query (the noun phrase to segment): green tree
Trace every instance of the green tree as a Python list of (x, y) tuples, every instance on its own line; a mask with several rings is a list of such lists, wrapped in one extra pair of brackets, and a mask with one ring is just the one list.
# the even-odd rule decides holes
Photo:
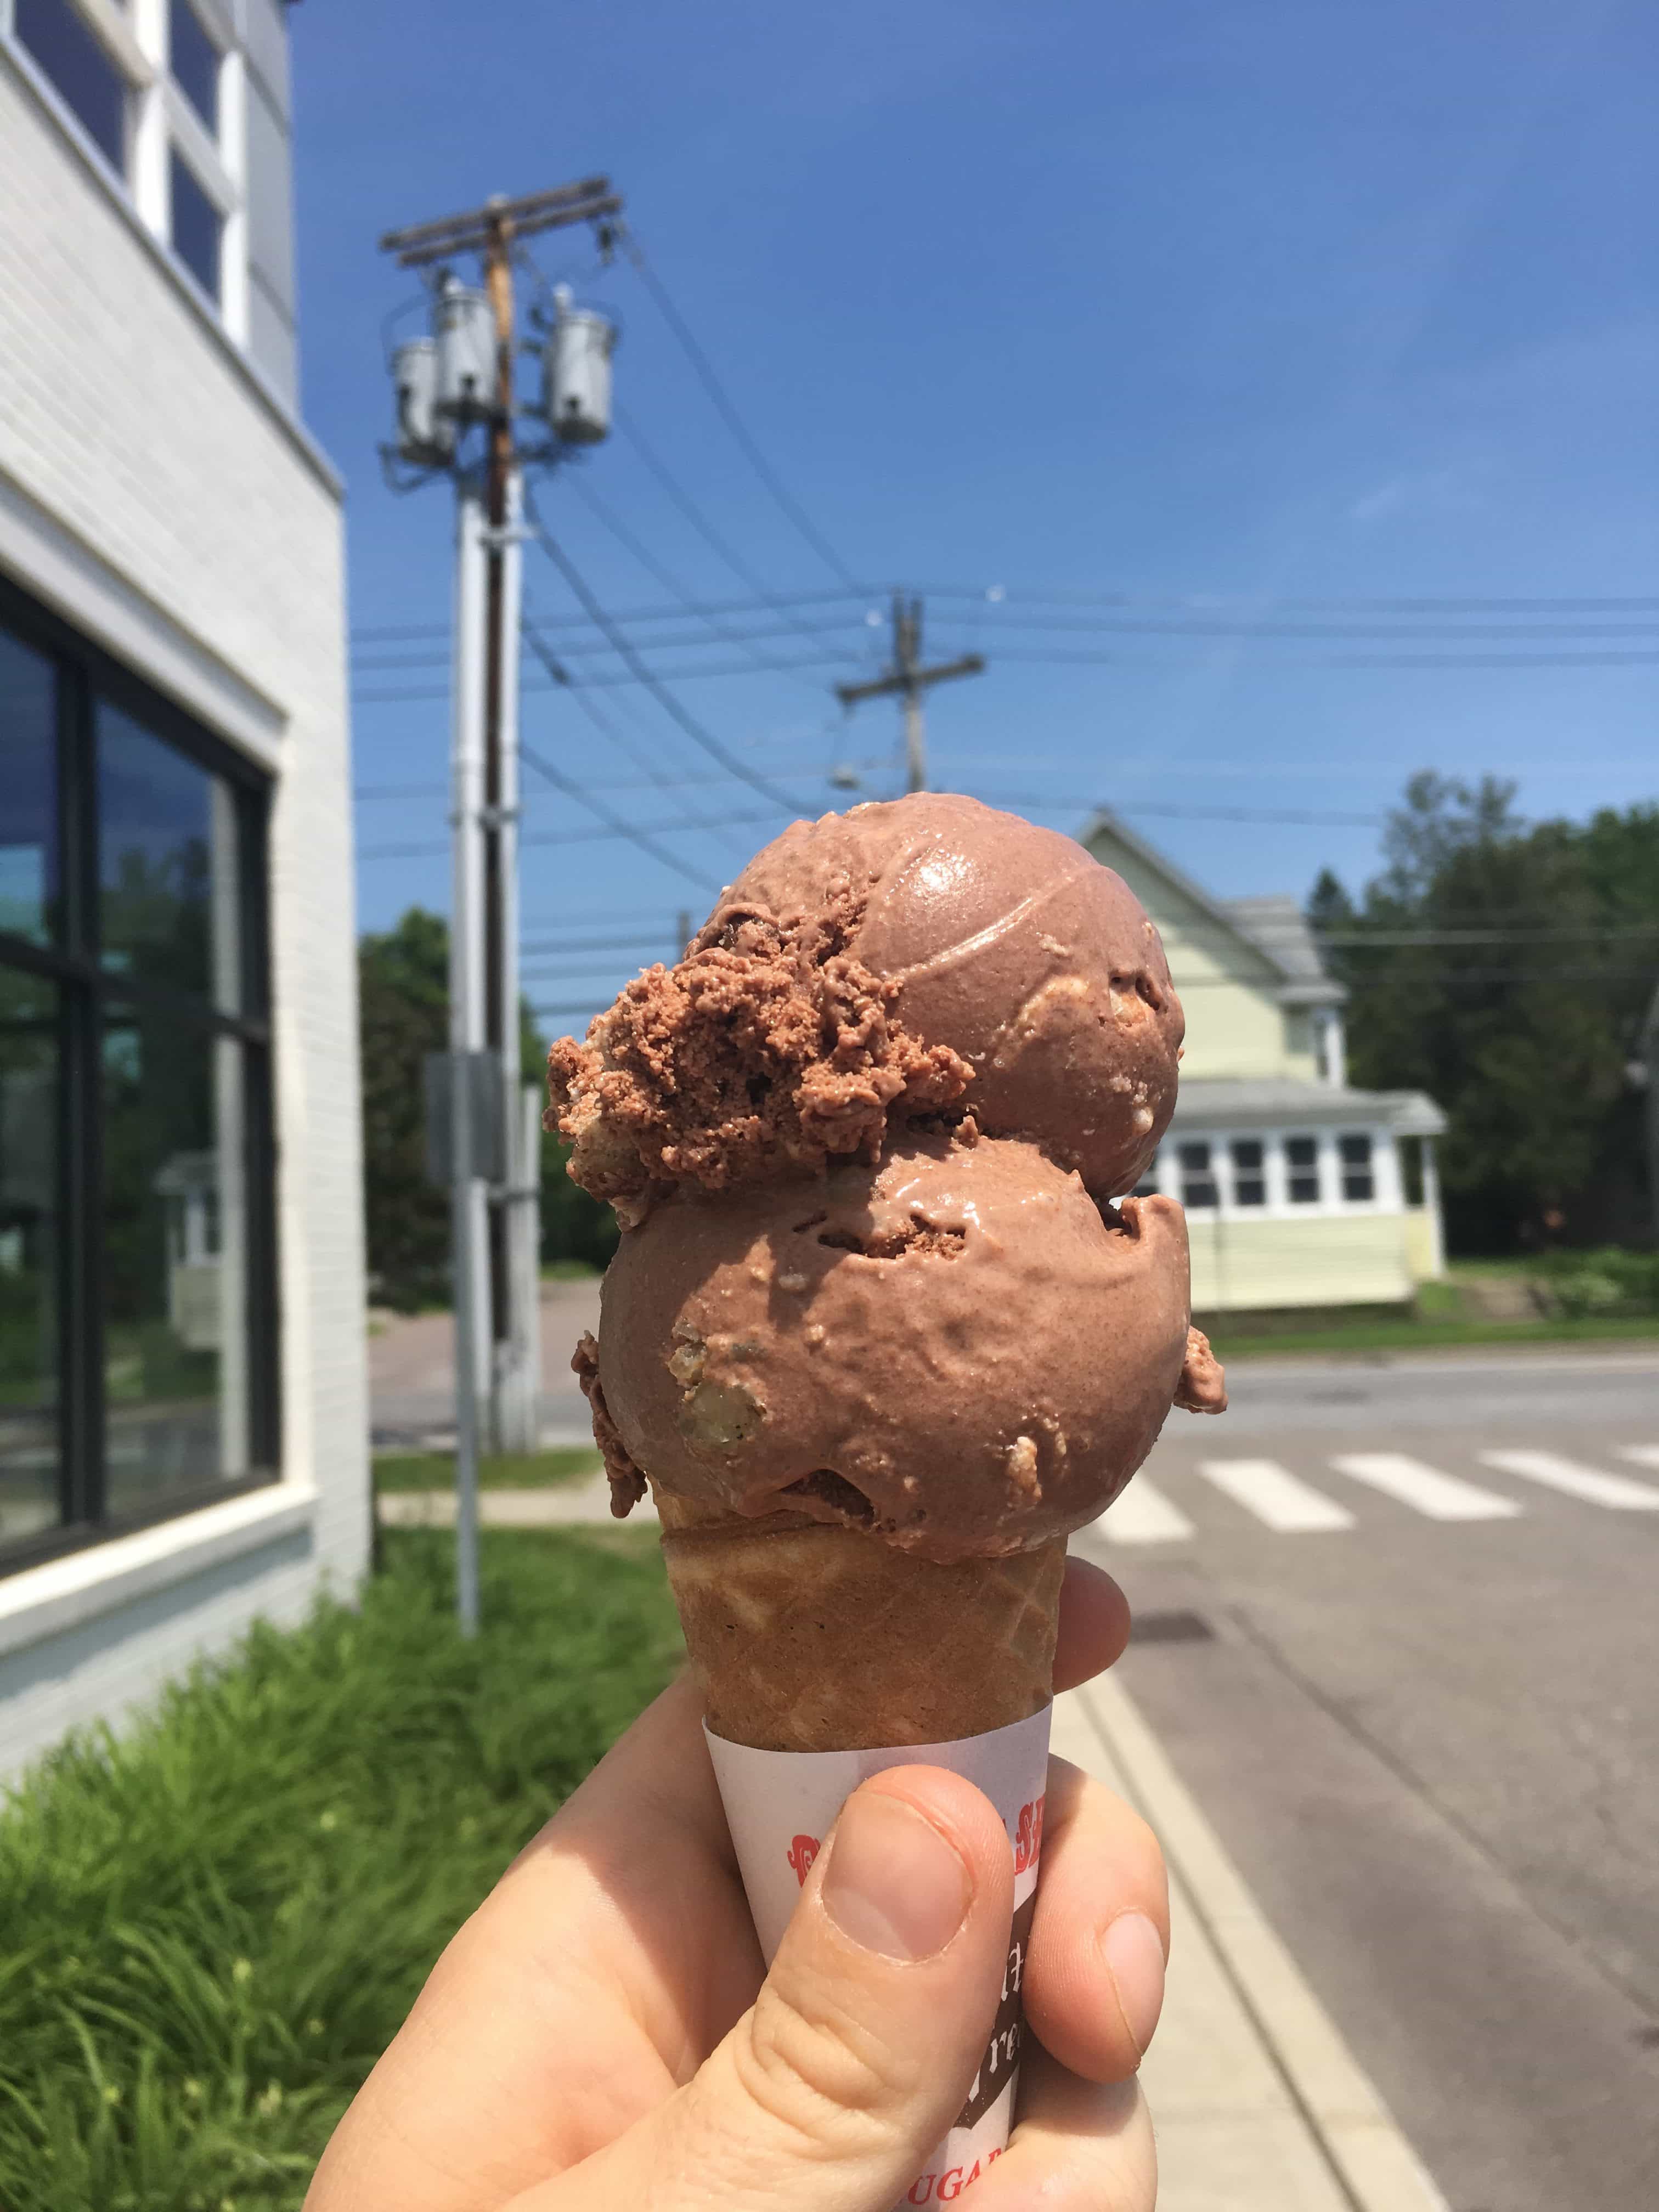
[[(364, 936), (360, 947), (360, 988), (363, 1073), (365, 1178), (369, 1267), (378, 1297), (404, 1310), (447, 1300), (449, 1281), (449, 1212), (447, 1193), (429, 1182), (426, 1172), (423, 1075), (425, 1056), (447, 1047), (448, 932), (445, 919), (414, 907), (386, 934)], [(603, 1267), (617, 1242), (614, 1216), (569, 1181), (564, 1171), (568, 1149), (550, 1139), (542, 1146), (541, 1176), (542, 1260), (576, 1260)], [(521, 1008), (520, 1054), (526, 1079), (537, 1078), (544, 1064), (548, 1047), (526, 1008)]]
[(1328, 937), (1331, 969), (1349, 988), (1350, 1069), (1359, 1085), (1422, 1088), (1446, 1109), (1451, 1124), (1442, 1152), (1449, 1231), (1455, 1251), (1501, 1251), (1554, 1241), (1629, 1240), (1646, 1234), (1650, 1219), (1642, 1156), (1640, 1099), (1628, 1076), (1643, 1012), (1659, 973), (1659, 805), (1599, 812), (1588, 823), (1522, 823), (1511, 811), (1515, 787), (1489, 778), (1475, 787), (1426, 773), (1413, 777), (1384, 836), (1385, 869), (1354, 902), (1328, 870), (1314, 886), (1309, 919)]

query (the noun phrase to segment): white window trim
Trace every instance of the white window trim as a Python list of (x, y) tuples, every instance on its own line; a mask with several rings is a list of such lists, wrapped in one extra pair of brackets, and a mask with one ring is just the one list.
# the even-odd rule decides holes
[(306, 1481), (276, 1483), (0, 1579), (0, 1656), (59, 1635), (214, 1567), (313, 1527), (319, 1499), (316, 1488)]
[[(1160, 1191), (1181, 1200), (1180, 1144), (1202, 1142), (1210, 1146), (1210, 1177), (1218, 1186), (1219, 1202), (1217, 1206), (1191, 1209), (1189, 1220), (1233, 1223), (1401, 1215), (1407, 1211), (1395, 1132), (1376, 1124), (1303, 1125), (1289, 1122), (1279, 1127), (1183, 1128), (1165, 1137), (1151, 1171)], [(1267, 1199), (1263, 1206), (1238, 1206), (1233, 1200), (1231, 1146), (1241, 1138), (1262, 1143)], [(1341, 1195), (1340, 1138), (1359, 1133), (1370, 1138), (1374, 1194), (1370, 1200), (1347, 1200)], [(1315, 1141), (1322, 1196), (1315, 1202), (1292, 1202), (1289, 1197), (1288, 1139), (1310, 1136)]]
[[(235, 368), (324, 489), (337, 501), (343, 495), (343, 478), (302, 423), (290, 402), (246, 350), (224, 313), (212, 303), (164, 241), (167, 229), (167, 138), (160, 103), (137, 101), (129, 134), (132, 182), (115, 172), (58, 90), (13, 33), (12, 0), (0, 0), (0, 64), (11, 70), (76, 155)], [(246, 323), (248, 295), (245, 208), (235, 217), (240, 234), (225, 246), (240, 289), (242, 316)], [(146, 108), (154, 104), (155, 118), (145, 133)], [(246, 97), (246, 70), (240, 76), (241, 97)]]

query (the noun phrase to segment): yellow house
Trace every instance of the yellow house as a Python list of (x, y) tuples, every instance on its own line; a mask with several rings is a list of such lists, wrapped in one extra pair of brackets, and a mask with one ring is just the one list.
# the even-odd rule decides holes
[(1127, 882), (1158, 927), (1188, 1022), (1177, 1112), (1142, 1191), (1164, 1190), (1180, 1198), (1188, 1218), (1196, 1312), (1407, 1303), (1419, 1280), (1443, 1273), (1445, 1261), (1432, 1142), (1447, 1126), (1440, 1109), (1421, 1092), (1354, 1091), (1346, 1082), (1341, 987), (1328, 978), (1296, 899), (1287, 896), (1216, 901), (1108, 811), (1083, 830), (1082, 843)]

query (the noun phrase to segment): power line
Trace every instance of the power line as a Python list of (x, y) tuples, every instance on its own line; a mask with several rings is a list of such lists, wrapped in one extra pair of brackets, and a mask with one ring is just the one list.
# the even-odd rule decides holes
[[(684, 817), (677, 821), (611, 829), (565, 832), (527, 832), (520, 836), (520, 846), (545, 848), (611, 841), (618, 837), (631, 838), (638, 834), (659, 837), (692, 830), (770, 823), (777, 819), (776, 808), (763, 812), (744, 811), (714, 817)], [(438, 856), (450, 851), (447, 842), (422, 841), (359, 848), (356, 857), (362, 862)]]
[[(626, 526), (578, 476), (573, 478), (574, 488), (597, 518), (644, 568), (688, 609), (696, 611), (695, 596), (645, 548)], [(717, 616), (703, 615), (700, 617), (715, 639), (745, 647), (748, 658), (758, 667), (776, 670), (784, 666), (750, 645), (750, 633), (732, 629)], [(675, 639), (673, 642), (696, 643), (701, 641)], [(776, 633), (761, 632), (763, 637)]]
[(738, 415), (705, 352), (696, 339), (646, 257), (637, 239), (630, 231), (626, 238), (629, 257), (690, 360), (708, 394), (778, 506), (814, 552), (848, 587), (859, 591), (857, 580), (782, 484)]
[(1257, 596), (1246, 593), (1152, 594), (1136, 592), (1086, 592), (1012, 587), (999, 584), (991, 586), (929, 586), (923, 587), (928, 598), (970, 599), (996, 606), (1025, 605), (1183, 610), (1218, 614), (1229, 608), (1253, 607), (1260, 614), (1276, 611), (1299, 611), (1426, 613), (1601, 614), (1659, 611), (1659, 596), (1468, 597), (1455, 595), (1422, 595), (1412, 597)]
[[(728, 568), (757, 594), (760, 604), (780, 616), (799, 632), (803, 627), (789, 611), (794, 606), (821, 604), (832, 599), (846, 599), (848, 592), (783, 595), (774, 592), (720, 533), (690, 493), (686, 491), (629, 416), (617, 409), (617, 422), (673, 505)], [(736, 607), (714, 611), (738, 611)]]
[[(1332, 617), (1318, 623), (1185, 617), (1122, 616), (1081, 622), (1069, 617), (1004, 613), (1000, 608), (994, 617), (997, 628), (1087, 635), (1204, 636), (1225, 639), (1261, 638), (1310, 641), (1407, 638), (1511, 640), (1525, 642), (1534, 638), (1559, 635), (1570, 640), (1651, 635), (1659, 618), (1590, 623), (1584, 621), (1435, 623), (1338, 622)], [(967, 616), (951, 616), (945, 618), (959, 627), (970, 620)]]
[[(649, 783), (665, 788), (669, 781), (654, 763), (643, 755), (621, 730), (592, 702), (583, 696), (576, 702), (589, 720), (641, 770)], [(520, 635), (556, 686), (574, 690), (567, 671), (540, 635), (535, 622), (521, 615)]]
[(703, 889), (719, 890), (719, 884), (688, 865), (659, 843), (650, 833), (631, 823), (563, 775), (520, 738), (520, 750), (521, 758), (554, 787), (582, 805), (614, 834), (630, 842), (658, 862)]
[(690, 715), (655, 673), (647, 665), (594, 597), (584, 579), (544, 526), (528, 484), (525, 490), (525, 507), (540, 546), (559, 570), (594, 625), (611, 639), (635, 679), (641, 683), (688, 736), (738, 780), (790, 813), (805, 811), (768, 780), (749, 768)]
[(524, 957), (560, 957), (568, 954), (601, 951), (650, 950), (673, 940), (674, 932), (668, 927), (653, 934), (606, 939), (573, 939), (567, 943), (547, 939), (522, 939), (520, 951)]

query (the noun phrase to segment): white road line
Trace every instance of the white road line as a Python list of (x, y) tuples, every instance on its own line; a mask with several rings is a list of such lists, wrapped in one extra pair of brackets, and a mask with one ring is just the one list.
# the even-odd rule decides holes
[(1184, 1541), (1195, 1534), (1193, 1522), (1143, 1476), (1137, 1476), (1092, 1526), (1109, 1542), (1121, 1545), (1143, 1545)]
[(1354, 1516), (1270, 1459), (1206, 1460), (1199, 1462), (1200, 1472), (1212, 1484), (1268, 1528), (1281, 1534), (1344, 1530), (1354, 1526)]
[(1511, 1500), (1443, 1473), (1408, 1455), (1389, 1453), (1343, 1455), (1333, 1457), (1331, 1464), (1346, 1474), (1380, 1491), (1431, 1518), (1442, 1521), (1471, 1521), (1516, 1517), (1523, 1509)]
[(1632, 1445), (1618, 1448), (1618, 1455), (1647, 1468), (1659, 1469), (1659, 1445)]
[(1620, 1474), (1610, 1474), (1553, 1453), (1528, 1449), (1486, 1450), (1479, 1455), (1483, 1462), (1573, 1498), (1613, 1510), (1659, 1511), (1659, 1489)]

